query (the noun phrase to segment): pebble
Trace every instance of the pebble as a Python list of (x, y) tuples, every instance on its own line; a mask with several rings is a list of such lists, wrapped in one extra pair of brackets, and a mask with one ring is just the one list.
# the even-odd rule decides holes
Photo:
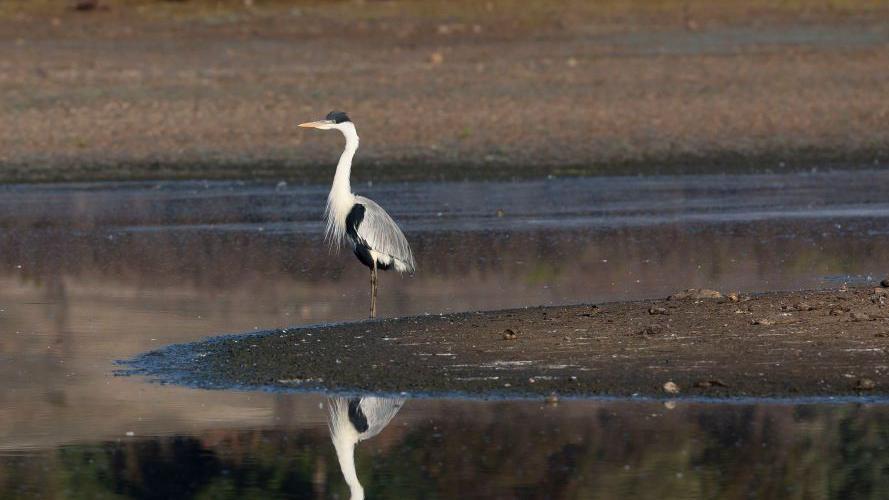
[(718, 379), (711, 379), (709, 380), (702, 380), (695, 383), (694, 387), (700, 388), (721, 387), (728, 387), (728, 385)]
[(657, 324), (653, 324), (646, 327), (637, 333), (639, 335), (657, 335), (663, 333), (663, 327)]
[(99, 5), (99, 0), (77, 0), (74, 4), (74, 9), (80, 11), (91, 11), (96, 9)]
[(856, 311), (850, 314), (852, 321), (868, 321), (871, 319), (869, 315), (865, 313)]
[(656, 307), (652, 306), (648, 311), (650, 315), (668, 315), (669, 313), (670, 312), (666, 309), (661, 307)]
[(774, 321), (769, 319), (763, 318), (764, 319), (753, 320), (751, 324), (756, 325), (769, 326), (774, 325)]
[(667, 381), (663, 386), (663, 390), (668, 393), (671, 394), (676, 394), (680, 392), (679, 386), (675, 383), (672, 381)]
[(517, 338), (517, 334), (511, 329), (506, 328), (503, 332), (501, 337), (505, 340), (514, 340)]
[(599, 314), (600, 310), (599, 310), (598, 306), (594, 305), (590, 307), (589, 311), (584, 313), (580, 313), (579, 316), (586, 317), (592, 317), (598, 314)]
[(889, 288), (889, 278), (885, 278), (887, 279), (883, 279), (880, 283), (881, 286), (885, 288)]

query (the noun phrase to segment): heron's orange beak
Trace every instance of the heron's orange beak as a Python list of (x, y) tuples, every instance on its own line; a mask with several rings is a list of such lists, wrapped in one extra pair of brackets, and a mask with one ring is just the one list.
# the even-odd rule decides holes
[(297, 126), (307, 128), (323, 128), (324, 125), (330, 125), (334, 123), (332, 120), (318, 120), (318, 121), (302, 123)]

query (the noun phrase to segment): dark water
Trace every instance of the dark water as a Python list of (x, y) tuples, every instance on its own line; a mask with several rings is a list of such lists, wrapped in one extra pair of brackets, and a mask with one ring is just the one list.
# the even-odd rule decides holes
[[(330, 404), (321, 396), (192, 390), (113, 376), (113, 362), (162, 345), (224, 333), (363, 318), (367, 304), (367, 275), (348, 252), (330, 256), (319, 238), (325, 187), (222, 183), (6, 186), (0, 192), (0, 497), (296, 498), (347, 498), (350, 492), (327, 427)], [(414, 277), (383, 276), (379, 311), (385, 316), (650, 297), (694, 286), (748, 290), (822, 287), (883, 278), (889, 254), (889, 172), (855, 172), (776, 176), (578, 179), (511, 183), (410, 184), (354, 187), (383, 204), (403, 226), (417, 254), (420, 272)], [(879, 498), (887, 492), (887, 406), (855, 404), (718, 404), (565, 400), (554, 407), (532, 402), (408, 399), (380, 433), (356, 445), (357, 476), (368, 498), (597, 498), (633, 496), (659, 498)]]
[(359, 487), (370, 498), (884, 498), (889, 485), (889, 407), (854, 405), (727, 405), (602, 402), (566, 402), (554, 407), (532, 402), (481, 402), (408, 400), (381, 433), (358, 444), (343, 468), (325, 422), (327, 400), (307, 396), (297, 401), (281, 397), (274, 401), (273, 421), (241, 430), (224, 428), (59, 445), (50, 449), (6, 453), (1, 457), (4, 497), (46, 497), (109, 498), (115, 495), (154, 498), (350, 498), (350, 491), (341, 469), (354, 468)]

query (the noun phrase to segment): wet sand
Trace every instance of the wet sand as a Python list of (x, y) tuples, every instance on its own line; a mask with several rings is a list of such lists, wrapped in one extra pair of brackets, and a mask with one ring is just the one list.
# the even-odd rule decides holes
[(223, 337), (192, 344), (176, 345), (141, 356), (132, 362), (132, 373), (146, 374), (159, 380), (213, 388), (406, 392), (414, 395), (452, 393), (476, 396), (546, 396), (552, 393), (565, 396), (738, 397), (773, 397), (886, 396), (889, 383), (886, 350), (889, 346), (889, 288), (858, 288), (816, 291), (767, 293), (748, 297), (729, 294), (713, 298), (705, 291), (661, 300), (555, 307), (546, 307), (414, 317), (272, 331), (248, 336)]
[(358, 124), (362, 142), (354, 174), (356, 180), (487, 179), (560, 175), (763, 171), (883, 165), (889, 157), (888, 106), (884, 84), (889, 78), (889, 9), (885, 2), (844, 3), (728, 2), (522, 2), (520, 8), (510, 1), (472, 2), (255, 2), (156, 2), (149, 4), (104, 0), (105, 9), (78, 12), (56, 1), (0, 5), (0, 182), (118, 179), (267, 178), (312, 182), (329, 181), (342, 141), (333, 133), (299, 131), (295, 124), (322, 116), (332, 108), (345, 109)]

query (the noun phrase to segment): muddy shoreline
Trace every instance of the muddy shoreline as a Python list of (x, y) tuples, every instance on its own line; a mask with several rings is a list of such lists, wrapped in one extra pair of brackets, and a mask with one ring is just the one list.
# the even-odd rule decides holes
[[(835, 151), (828, 153), (802, 151), (759, 152), (753, 156), (734, 152), (654, 157), (636, 160), (625, 159), (583, 164), (552, 164), (541, 162), (531, 164), (475, 161), (470, 158), (465, 161), (450, 163), (434, 157), (419, 157), (406, 161), (379, 159), (361, 163), (352, 176), (354, 182), (500, 181), (553, 177), (692, 175), (719, 174), (736, 175), (766, 173), (789, 173), (819, 171), (855, 171), (889, 167), (889, 150)], [(235, 157), (216, 160), (197, 161), (159, 160), (142, 161), (105, 159), (88, 163), (75, 159), (44, 165), (24, 163), (11, 163), (0, 165), (0, 184), (29, 184), (85, 182), (212, 180), (283, 181), (295, 184), (327, 184), (332, 178), (335, 162), (294, 163), (289, 160), (240, 160)]]
[(889, 158), (889, 133), (884, 125), (889, 109), (883, 84), (889, 77), (889, 35), (885, 3), (842, 6), (772, 2), (700, 2), (654, 3), (522, 2), (519, 9), (509, 2), (259, 2), (251, 9), (243, 2), (130, 2), (105, 0), (93, 11), (79, 11), (44, 0), (0, 7), (0, 183), (141, 179), (269, 179), (327, 183), (343, 144), (337, 135), (297, 130), (296, 123), (320, 117), (333, 108), (348, 110), (362, 138), (354, 172), (356, 180), (504, 179), (541, 176), (760, 172), (885, 165)]
[(272, 331), (244, 336), (219, 337), (203, 342), (170, 346), (127, 361), (124, 373), (143, 375), (155, 380), (215, 389), (374, 391), (431, 395), (456, 394), (478, 397), (545, 397), (553, 393), (573, 397), (737, 398), (878, 397), (889, 395), (889, 306), (889, 288), (863, 288), (711, 297), (707, 292), (658, 300), (590, 305), (544, 307), (379, 320)]

